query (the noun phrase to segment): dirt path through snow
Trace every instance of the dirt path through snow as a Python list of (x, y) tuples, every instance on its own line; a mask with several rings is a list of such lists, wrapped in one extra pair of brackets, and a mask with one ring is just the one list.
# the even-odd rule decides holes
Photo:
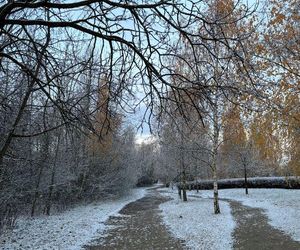
[(235, 240), (234, 241), (234, 249), (239, 250), (300, 250), (300, 242), (296, 242), (289, 236), (271, 226), (268, 222), (268, 218), (264, 213), (262, 209), (249, 207), (243, 205), (239, 202), (231, 200), (227, 200), (230, 204), (232, 211), (232, 213), (236, 221), (237, 225), (233, 235)]
[[(169, 199), (159, 194), (158, 190), (152, 189), (144, 198), (128, 204), (119, 212), (120, 216), (111, 216), (106, 223), (107, 228), (104, 234), (99, 239), (95, 240), (91, 246), (86, 246), (86, 250), (100, 250), (98, 249), (113, 250), (125, 249), (132, 250), (146, 250), (185, 249), (184, 242), (171, 236), (165, 225), (163, 224), (159, 209), (159, 205), (165, 202)], [(271, 226), (268, 222), (268, 218), (264, 213), (263, 209), (248, 207), (236, 201), (227, 199), (221, 199), (230, 203), (232, 214), (237, 224), (233, 234), (234, 240), (233, 245), (233, 249), (238, 250), (296, 250), (300, 249), (300, 242), (295, 241), (283, 232)], [(190, 195), (191, 197), (202, 198), (198, 196)]]
[(167, 201), (168, 199), (162, 196), (154, 189), (153, 189), (143, 198), (127, 205), (120, 211), (120, 216), (113, 216), (106, 222), (107, 228), (108, 228), (103, 236), (93, 242), (93, 246), (86, 246), (86, 249), (91, 250), (98, 250), (103, 249), (107, 250), (114, 249), (146, 250), (183, 249), (183, 242), (177, 239), (173, 238), (167, 230), (165, 225), (163, 224), (158, 207), (162, 203)]

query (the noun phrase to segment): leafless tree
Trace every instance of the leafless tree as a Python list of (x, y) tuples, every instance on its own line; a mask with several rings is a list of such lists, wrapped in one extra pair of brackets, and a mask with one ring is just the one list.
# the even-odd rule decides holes
[[(220, 29), (229, 22), (223, 17), (213, 20), (203, 14), (207, 8), (204, 1), (190, 0), (186, 2), (169, 0), (128, 2), (87, 0), (73, 1), (8, 0), (0, 3), (0, 175), (1, 212), (13, 204), (22, 204), (26, 199), (31, 206), (32, 215), (43, 208), (48, 215), (55, 201), (64, 201), (69, 204), (75, 203), (85, 192), (89, 198), (100, 190), (105, 194), (108, 183), (112, 183), (110, 189), (118, 190), (117, 183), (127, 183), (121, 176), (130, 176), (130, 163), (135, 152), (126, 148), (133, 140), (128, 131), (122, 137), (120, 128), (113, 130), (113, 121), (119, 114), (132, 113), (143, 103), (147, 106), (142, 122), (150, 122), (154, 114), (159, 117), (173, 108), (185, 119), (192, 109), (201, 121), (207, 110), (203, 103), (212, 104), (212, 90), (240, 92), (234, 84), (224, 86), (207, 84), (212, 79), (203, 76), (203, 69), (200, 70), (199, 51), (203, 51), (223, 65), (227, 65), (234, 60), (237, 68), (246, 70), (243, 47), (243, 42), (247, 37), (226, 34), (222, 32), (212, 32), (216, 28)], [(89, 146), (91, 141), (100, 149), (108, 129), (112, 130), (109, 152), (104, 158), (104, 151), (97, 152)], [(230, 22), (235, 23), (249, 16), (255, 9), (238, 1), (234, 8), (241, 9), (241, 14)], [(181, 50), (182, 45), (189, 47), (191, 60), (182, 55)], [(178, 69), (174, 64), (189, 70), (190, 77)], [(221, 48), (227, 53), (219, 54), (210, 45)], [(105, 91), (105, 101), (98, 95)], [(99, 122), (99, 111), (104, 117)], [(124, 162), (127, 167), (122, 169)]]

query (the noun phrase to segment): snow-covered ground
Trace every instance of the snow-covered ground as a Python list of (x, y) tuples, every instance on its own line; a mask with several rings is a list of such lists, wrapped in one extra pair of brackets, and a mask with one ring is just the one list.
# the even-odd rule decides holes
[(100, 235), (105, 229), (104, 223), (111, 215), (115, 215), (127, 204), (143, 197), (146, 193), (146, 189), (140, 188), (131, 191), (130, 195), (118, 200), (102, 203), (92, 204), (84, 206), (80, 206), (56, 215), (48, 216), (43, 216), (31, 219), (32, 218), (20, 218), (17, 222), (17, 224), (13, 231), (3, 235), (0, 238), (0, 249), (4, 249), (8, 250), (15, 249), (25, 249), (36, 250), (41, 249), (45, 250), (52, 249), (56, 249), (70, 250), (81, 249), (81, 247)]
[[(269, 223), (274, 227), (285, 232), (285, 233), (290, 235), (295, 241), (300, 241), (300, 190), (274, 189), (249, 189), (249, 195), (246, 196), (244, 189), (226, 189), (222, 190), (219, 190), (219, 198), (225, 198), (240, 201), (244, 205), (252, 207), (260, 208), (264, 209), (265, 212), (269, 219)], [(198, 193), (203, 197), (212, 197), (213, 193), (209, 190), (202, 190)]]
[(162, 210), (163, 220), (175, 237), (184, 240), (187, 246), (191, 249), (204, 250), (227, 249), (231, 249), (233, 241), (232, 234), (235, 227), (234, 217), (231, 215), (229, 203), (220, 200), (220, 205), (222, 209), (222, 213), (217, 215), (213, 214), (213, 204), (212, 200), (199, 198), (189, 197), (187, 202), (183, 202), (178, 199), (177, 191), (163, 188), (165, 189), (160, 189), (162, 195), (170, 197), (174, 199), (160, 205), (160, 209)]

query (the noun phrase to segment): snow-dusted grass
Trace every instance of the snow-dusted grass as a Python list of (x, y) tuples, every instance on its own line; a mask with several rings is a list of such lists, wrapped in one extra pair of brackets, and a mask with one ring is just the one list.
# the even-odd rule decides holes
[(189, 197), (187, 202), (183, 202), (178, 199), (178, 195), (176, 192), (169, 189), (161, 189), (161, 194), (172, 198), (174, 199), (160, 205), (160, 209), (162, 210), (163, 220), (165, 224), (169, 227), (171, 233), (177, 238), (184, 240), (188, 248), (200, 250), (231, 249), (233, 241), (232, 234), (235, 227), (235, 223), (230, 211), (230, 207), (228, 203), (223, 201), (219, 202), (223, 213), (216, 215), (213, 212), (213, 201), (208, 199)]
[(146, 190), (142, 188), (132, 190), (129, 196), (117, 200), (77, 207), (59, 214), (50, 216), (43, 216), (31, 219), (29, 218), (20, 218), (17, 222), (17, 224), (13, 231), (3, 235), (0, 238), (0, 249), (4, 249), (8, 250), (13, 249), (25, 249), (36, 250), (41, 249), (45, 250), (52, 249), (56, 249), (70, 250), (81, 249), (81, 247), (100, 235), (104, 231), (105, 227), (103, 223), (112, 215), (118, 214), (122, 207), (131, 202), (141, 198), (145, 195)]
[[(285, 233), (290, 235), (295, 241), (300, 241), (300, 190), (274, 189), (249, 189), (249, 195), (246, 196), (244, 189), (225, 189), (223, 190), (219, 190), (219, 194), (220, 198), (226, 198), (239, 201), (244, 205), (252, 207), (261, 208), (265, 210), (265, 212), (269, 219), (269, 223), (274, 227), (285, 232)], [(199, 194), (203, 197), (212, 197), (212, 191), (200, 191)]]

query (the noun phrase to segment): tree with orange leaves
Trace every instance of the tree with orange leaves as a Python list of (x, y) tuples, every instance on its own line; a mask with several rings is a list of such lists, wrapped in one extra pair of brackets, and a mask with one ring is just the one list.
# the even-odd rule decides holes
[(110, 85), (106, 75), (100, 81), (98, 91), (98, 95), (96, 112), (94, 116), (93, 123), (93, 134), (89, 138), (89, 147), (92, 154), (103, 153), (107, 153), (111, 149), (112, 145), (113, 138), (120, 128), (121, 124), (121, 116), (114, 109), (113, 111), (113, 106), (110, 99)]
[(264, 94), (269, 97), (269, 109), (262, 114), (256, 117), (253, 123), (251, 131), (253, 135), (253, 139), (258, 147), (262, 158), (275, 167), (281, 165), (282, 173), (289, 175), (292, 174), (300, 175), (300, 145), (299, 138), (300, 116), (300, 77), (299, 73), (300, 57), (300, 25), (299, 27), (300, 14), (299, 1), (295, 0), (282, 1), (276, 0), (269, 0), (263, 29), (256, 45), (256, 49), (255, 53), (258, 67), (261, 77), (260, 81), (264, 83), (269, 88)]

